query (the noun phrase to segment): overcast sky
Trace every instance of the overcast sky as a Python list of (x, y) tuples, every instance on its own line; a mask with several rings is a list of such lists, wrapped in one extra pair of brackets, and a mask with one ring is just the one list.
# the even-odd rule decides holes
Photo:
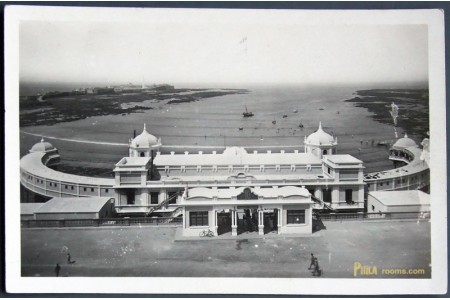
[(223, 22), (196, 23), (158, 22), (148, 23), (117, 22), (113, 23), (77, 22), (53, 22), (27, 21), (20, 24), (20, 78), (25, 81), (131, 82), (140, 84), (144, 76), (146, 83), (316, 83), (338, 83), (408, 81), (428, 81), (427, 25), (323, 25), (297, 26), (275, 23), (252, 24)]

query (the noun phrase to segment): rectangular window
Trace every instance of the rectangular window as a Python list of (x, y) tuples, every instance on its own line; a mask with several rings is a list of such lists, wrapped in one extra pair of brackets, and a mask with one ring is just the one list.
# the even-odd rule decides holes
[(65, 185), (65, 189), (68, 189), (68, 185)]
[(85, 186), (83, 189), (83, 191), (86, 191), (87, 190)]
[(74, 190), (74, 186), (71, 186), (71, 190)]
[(91, 192), (94, 192), (94, 188), (91, 188)]
[(159, 193), (155, 192), (151, 193), (150, 192), (151, 200), (151, 204), (158, 204), (159, 201), (158, 200)]
[(109, 193), (109, 189), (105, 189), (105, 193)]
[(353, 201), (352, 196), (353, 194), (353, 190), (351, 189), (346, 189), (345, 192), (345, 201), (348, 203), (352, 203)]
[(208, 212), (206, 211), (199, 211), (195, 212), (190, 212), (189, 215), (189, 222), (190, 226), (208, 226)]
[(168, 198), (171, 198), (171, 201), (170, 199), (169, 204), (176, 204), (177, 198), (176, 196), (179, 194), (176, 192), (168, 192)]
[(327, 170), (329, 175), (330, 173), (331, 175), (331, 168), (328, 167)]
[(370, 206), (372, 207), (372, 211), (375, 211), (375, 209), (374, 205)]
[(287, 224), (305, 224), (305, 210), (287, 210)]

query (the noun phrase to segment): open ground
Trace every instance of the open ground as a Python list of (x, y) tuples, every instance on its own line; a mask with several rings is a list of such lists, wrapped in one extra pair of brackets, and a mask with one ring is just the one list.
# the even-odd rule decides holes
[[(311, 252), (318, 257), (320, 266), (323, 270), (323, 278), (353, 278), (354, 262), (376, 267), (378, 271), (377, 275), (359, 277), (409, 278), (413, 275), (382, 275), (380, 269), (424, 269), (426, 274), (414, 276), (420, 278), (431, 278), (431, 257), (430, 224), (428, 220), (414, 221), (371, 221), (325, 222), (326, 228), (316, 232), (311, 236), (297, 237), (285, 236), (244, 238), (226, 239), (203, 238), (199, 240), (175, 240), (177, 227), (132, 227), (48, 229), (22, 229), (21, 241), (22, 269), (22, 276), (55, 276), (54, 268), (57, 262), (61, 265), (60, 276), (84, 276), (95, 277), (124, 276), (171, 277), (253, 277), (304, 278), (313, 277), (309, 268)], [(67, 263), (67, 249), (76, 263), (71, 264)]]

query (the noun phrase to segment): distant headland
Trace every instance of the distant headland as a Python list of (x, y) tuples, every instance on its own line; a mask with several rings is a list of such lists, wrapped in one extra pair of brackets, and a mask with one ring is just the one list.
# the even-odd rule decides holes
[(208, 98), (233, 94), (238, 94), (247, 93), (249, 90), (241, 89), (199, 89), (177, 88), (169, 84), (137, 85), (131, 83), (124, 85), (105, 86), (99, 87), (84, 87), (73, 89), (69, 91), (54, 91), (28, 96), (20, 96), (20, 127), (43, 125), (52, 125), (57, 123), (73, 121), (93, 116), (110, 115), (123, 115), (153, 109), (155, 105), (176, 104), (197, 101)]

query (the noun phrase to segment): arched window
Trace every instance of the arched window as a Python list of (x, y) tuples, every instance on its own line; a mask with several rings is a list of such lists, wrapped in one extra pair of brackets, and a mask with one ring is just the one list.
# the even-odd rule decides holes
[(144, 157), (145, 155), (145, 153), (144, 152), (140, 152), (140, 157)]
[(328, 153), (328, 151), (327, 150), (323, 150), (323, 155), (327, 155)]

